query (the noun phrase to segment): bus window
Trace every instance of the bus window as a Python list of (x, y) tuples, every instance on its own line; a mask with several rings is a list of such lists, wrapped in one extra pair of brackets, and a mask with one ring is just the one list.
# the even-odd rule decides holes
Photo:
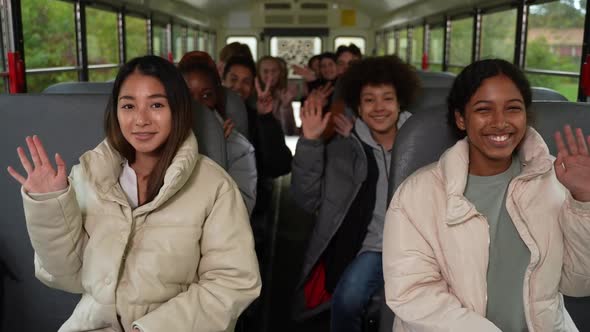
[[(579, 69), (581, 60), (585, 13), (586, 8), (582, 8), (578, 5), (574, 5), (572, 1), (561, 1), (529, 6), (529, 16), (525, 70), (532, 86), (541, 86), (556, 90), (572, 101), (577, 100)], [(559, 72), (559, 76), (550, 74), (547, 70)]]
[(375, 45), (376, 55), (378, 56), (382, 56), (386, 54), (385, 36), (383, 32), (377, 32), (375, 36)]
[(205, 32), (201, 30), (201, 31), (198, 32), (198, 50), (202, 51), (206, 51), (206, 46), (205, 48), (206, 42), (206, 32)]
[[(22, 0), (21, 4), (23, 27), (23, 32), (27, 71), (26, 78), (29, 92), (41, 92), (48, 86), (60, 82), (78, 80), (78, 74), (76, 70), (77, 60), (75, 36), (74, 9), (73, 3), (54, 1)], [(63, 67), (58, 70), (51, 71), (50, 67)]]
[(197, 50), (197, 42), (196, 44), (197, 35), (198, 31), (193, 28), (189, 27), (188, 29), (187, 36), (187, 52)]
[(421, 25), (413, 27), (412, 35), (411, 44), (412, 42), (411, 63), (417, 68), (421, 68), (421, 65), (423, 53), (423, 41), (424, 27)]
[(408, 61), (407, 57), (408, 43), (408, 32), (407, 28), (402, 28), (404, 29), (399, 30), (399, 48), (396, 53), (402, 60)]
[(185, 31), (186, 27), (179, 25), (173, 24), (173, 38), (172, 36), (173, 43), (173, 49), (174, 61), (175, 63), (179, 62), (183, 55), (186, 53), (184, 39)]
[(153, 25), (153, 54), (167, 59), (167, 34), (165, 26), (157, 25)]
[(237, 42), (248, 45), (253, 56), (254, 60), (258, 59), (257, 48), (257, 41), (256, 37), (250, 36), (231, 36), (226, 38), (226, 45), (235, 42)]
[(441, 25), (440, 27), (434, 28), (430, 30), (430, 44), (428, 50), (429, 67), (429, 71), (442, 71), (443, 56), (444, 48), (444, 29)]
[(209, 33), (208, 44), (208, 53), (215, 59), (217, 58), (216, 49), (216, 37), (215, 33)]
[(142, 18), (139, 18), (127, 15), (125, 18), (126, 40), (126, 57), (127, 61), (139, 56), (146, 55), (148, 51), (147, 48), (147, 39), (146, 20)]
[(87, 36), (88, 55), (89, 71), (89, 81), (107, 81), (115, 78), (118, 68), (119, 58), (118, 54), (119, 50), (118, 44), (117, 21), (117, 13), (86, 7)]
[(472, 49), (473, 21), (472, 16), (467, 18), (458, 20), (453, 20), (451, 24), (451, 43), (450, 52), (449, 71), (459, 73), (464, 67), (472, 62), (471, 59), (472, 55), (471, 50)]
[(482, 36), (480, 56), (481, 59), (492, 58), (500, 58), (512, 62), (514, 58), (514, 51), (516, 32), (516, 9), (503, 11), (485, 15), (482, 18)]
[(308, 60), (314, 55), (320, 54), (322, 51), (322, 43), (321, 38), (317, 37), (271, 37), (270, 42), (270, 52), (271, 56), (280, 57), (284, 59), (287, 63), (289, 68), (289, 77), (292, 77), (291, 66), (295, 64), (302, 66), (307, 65)]
[(342, 45), (347, 46), (351, 44), (353, 44), (360, 48), (362, 54), (366, 56), (366, 42), (364, 37), (347, 37), (341, 36), (343, 37), (336, 37), (334, 40), (334, 50), (335, 50), (340, 46)]
[(396, 52), (395, 47), (395, 42), (394, 31), (388, 31), (390, 32), (386, 32), (386, 45), (387, 45), (386, 49), (386, 53), (389, 55), (391, 55), (395, 53)]

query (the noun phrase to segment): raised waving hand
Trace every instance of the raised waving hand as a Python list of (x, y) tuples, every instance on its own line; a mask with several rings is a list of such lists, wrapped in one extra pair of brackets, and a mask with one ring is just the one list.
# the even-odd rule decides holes
[(326, 127), (331, 116), (331, 113), (322, 114), (323, 107), (322, 100), (316, 96), (310, 95), (305, 102), (301, 110), (300, 114), (302, 125), (303, 136), (307, 139), (311, 140), (315, 140), (320, 138)]
[(581, 129), (577, 128), (574, 135), (571, 126), (567, 125), (564, 127), (565, 137), (565, 143), (560, 131), (555, 133), (555, 139), (558, 151), (557, 157), (555, 161), (555, 172), (558, 179), (570, 192), (575, 200), (586, 202), (590, 202), (590, 157), (588, 147), (590, 144), (590, 135), (586, 139)]
[(8, 171), (12, 177), (20, 183), (23, 187), (25, 192), (30, 193), (48, 193), (62, 190), (68, 188), (68, 182), (65, 163), (59, 154), (55, 154), (55, 161), (57, 168), (56, 170), (49, 159), (40, 139), (36, 135), (32, 137), (27, 136), (26, 141), (31, 157), (33, 164), (28, 159), (23, 148), (19, 146), (17, 150), (21, 163), (27, 174), (26, 178), (17, 172), (13, 167), (9, 166)]
[(260, 115), (264, 115), (273, 112), (273, 99), (272, 95), (270, 91), (270, 82), (266, 82), (264, 91), (260, 85), (258, 77), (255, 81), (255, 86), (257, 94), (257, 104), (256, 102), (257, 113)]
[(352, 130), (354, 126), (354, 122), (350, 118), (345, 115), (341, 113), (334, 116), (333, 115), (334, 129), (338, 134), (339, 134), (344, 137), (349, 137)]
[(317, 78), (315, 72), (311, 69), (309, 67), (305, 66), (295, 65), (296, 64), (292, 65), (293, 73), (300, 76), (307, 82), (311, 82), (316, 80)]
[(322, 106), (326, 106), (328, 104), (329, 98), (334, 90), (334, 87), (333, 87), (331, 82), (329, 82), (324, 85), (317, 88), (310, 92), (309, 97), (313, 97), (318, 99), (322, 102)]

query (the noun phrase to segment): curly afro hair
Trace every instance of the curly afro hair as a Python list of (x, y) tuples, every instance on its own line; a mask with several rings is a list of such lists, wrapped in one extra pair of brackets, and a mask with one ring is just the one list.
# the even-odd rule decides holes
[(415, 68), (411, 65), (406, 63), (397, 56), (394, 55), (390, 56), (369, 57), (353, 63), (346, 73), (341, 77), (344, 90), (345, 102), (357, 113), (360, 102), (360, 97), (362, 89), (367, 86), (390, 85), (394, 87), (401, 110), (407, 107), (415, 98), (420, 88), (420, 80), (416, 73)]

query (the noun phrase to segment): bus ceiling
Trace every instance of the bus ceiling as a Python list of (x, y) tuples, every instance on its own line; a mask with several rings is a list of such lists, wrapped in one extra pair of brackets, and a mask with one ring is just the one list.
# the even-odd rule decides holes
[[(257, 0), (253, 1), (235, 0), (173, 0), (169, 1), (153, 0), (94, 0), (93, 4), (102, 4), (116, 8), (124, 7), (130, 11), (146, 14), (151, 14), (154, 21), (169, 21), (170, 17), (201, 26), (214, 28), (220, 24), (225, 16), (234, 11), (249, 11), (254, 13), (258, 11), (278, 12), (283, 11), (287, 14), (292, 10), (300, 10), (319, 11), (333, 9), (354, 9), (373, 19), (373, 29), (381, 29), (403, 24), (426, 20), (439, 21), (446, 15), (457, 15), (478, 8), (482, 9), (514, 6), (519, 1), (509, 0), (392, 0), (369, 1), (347, 0), (324, 1), (320, 0)], [(539, 3), (544, 1), (534, 1)]]

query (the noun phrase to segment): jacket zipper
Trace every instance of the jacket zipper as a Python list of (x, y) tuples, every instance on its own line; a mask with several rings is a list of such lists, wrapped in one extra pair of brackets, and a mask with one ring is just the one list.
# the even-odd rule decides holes
[[(526, 306), (526, 301), (524, 301), (526, 298), (528, 301), (528, 310), (525, 310), (525, 319), (530, 332), (534, 332), (534, 325), (532, 320), (534, 316), (533, 307), (533, 302), (531, 298), (531, 292), (533, 282), (533, 278), (534, 270), (539, 261), (540, 257), (537, 257), (537, 261), (533, 263), (533, 253), (531, 248), (525, 243), (531, 252), (531, 259), (527, 268), (524, 278), (523, 283), (523, 287), (528, 286), (528, 294), (523, 294), (523, 301), (523, 305)], [(513, 183), (509, 187), (509, 193), (511, 193), (511, 199), (517, 213), (518, 221), (520, 223), (526, 228), (526, 224), (522, 218), (523, 214), (518, 205), (516, 201), (516, 197), (514, 197), (514, 193), (516, 189), (519, 179), (515, 178)], [(517, 227), (517, 230), (520, 238), (525, 242), (520, 232)], [(514, 224), (514, 218), (510, 216), (513, 221)], [(533, 241), (532, 236), (530, 236)]]

